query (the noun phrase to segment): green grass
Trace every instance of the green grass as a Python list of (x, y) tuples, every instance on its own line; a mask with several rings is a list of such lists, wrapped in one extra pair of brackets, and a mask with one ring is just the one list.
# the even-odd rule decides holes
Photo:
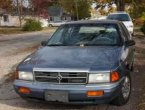
[(21, 28), (13, 27), (0, 27), (0, 34), (13, 34), (20, 33), (24, 33)]

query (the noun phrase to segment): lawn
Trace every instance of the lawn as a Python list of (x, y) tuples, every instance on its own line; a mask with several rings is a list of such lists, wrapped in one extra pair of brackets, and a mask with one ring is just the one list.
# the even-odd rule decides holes
[(0, 34), (13, 34), (20, 33), (24, 33), (21, 28), (13, 27), (0, 27)]

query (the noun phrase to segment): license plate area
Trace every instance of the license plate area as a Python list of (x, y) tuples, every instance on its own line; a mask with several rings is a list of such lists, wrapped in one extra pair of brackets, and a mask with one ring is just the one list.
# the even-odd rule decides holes
[(45, 91), (45, 99), (46, 101), (55, 102), (68, 102), (68, 92), (66, 91)]

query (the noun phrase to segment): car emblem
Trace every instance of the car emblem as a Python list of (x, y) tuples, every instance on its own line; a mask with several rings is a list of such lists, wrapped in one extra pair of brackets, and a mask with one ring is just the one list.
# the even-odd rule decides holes
[(60, 81), (62, 80), (62, 76), (60, 74), (57, 76), (57, 80)]

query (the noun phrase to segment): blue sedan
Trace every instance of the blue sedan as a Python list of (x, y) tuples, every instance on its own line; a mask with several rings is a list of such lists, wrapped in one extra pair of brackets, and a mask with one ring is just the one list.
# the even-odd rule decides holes
[(33, 99), (42, 100), (50, 102), (58, 102), (78, 104), (96, 104), (109, 103), (114, 104), (120, 106), (125, 104), (128, 102), (131, 92), (131, 72), (134, 66), (134, 53), (135, 49), (134, 47), (135, 43), (131, 36), (122, 22), (118, 21), (105, 20), (103, 21), (90, 20), (88, 21), (79, 21), (67, 23), (60, 26), (48, 41), (42, 41), (42, 48), (33, 53), (26, 58), (18, 65), (16, 74), (16, 78), (14, 82), (14, 87), (16, 91), (22, 98), (27, 99)]

